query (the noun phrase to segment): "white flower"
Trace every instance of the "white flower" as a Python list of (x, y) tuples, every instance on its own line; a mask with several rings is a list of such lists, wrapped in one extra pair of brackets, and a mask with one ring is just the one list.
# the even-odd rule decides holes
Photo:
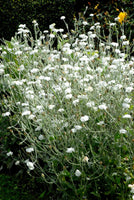
[(77, 132), (77, 131), (82, 129), (82, 126), (76, 125), (75, 125), (73, 129), (70, 130), (74, 133)]
[(4, 69), (0, 69), (0, 75), (4, 74)]
[(89, 120), (89, 116), (85, 115), (86, 116), (83, 116), (80, 118), (81, 122), (85, 122)]
[[(126, 57), (125, 56), (125, 53), (121, 53), (118, 55), (122, 58)], [(125, 68), (125, 66), (122, 66), (123, 71)]]
[(109, 50), (110, 48), (110, 46), (106, 46), (105, 48)]
[(67, 148), (66, 152), (69, 153), (75, 152), (75, 149), (72, 147), (68, 148)]
[(97, 26), (100, 25), (100, 22), (98, 22), (93, 25)]
[(36, 66), (39, 64), (37, 63), (39, 62), (35, 61), (32, 63)]
[(128, 187), (131, 188), (131, 192), (134, 193), (134, 184), (129, 184)]
[(83, 25), (88, 25), (89, 23), (87, 21), (83, 21)]
[(115, 47), (118, 47), (119, 44), (115, 42), (112, 42), (111, 45)]
[(123, 40), (122, 45), (127, 46), (125, 45), (129, 45), (129, 41), (124, 41)]
[[(28, 102), (20, 104), (24, 107), (28, 107), (29, 105), (29, 103)], [(18, 103), (18, 105), (19, 105), (19, 104)]]
[(88, 102), (87, 102), (86, 106), (88, 107), (92, 107), (95, 106), (95, 103), (92, 101)]
[(102, 110), (106, 110), (107, 108), (106, 104), (102, 104), (97, 107)]
[(12, 85), (18, 85), (16, 86), (23, 85), (23, 82), (21, 81), (14, 81), (13, 80)]
[(126, 103), (130, 103), (132, 99), (128, 98), (125, 98), (124, 101)]
[(3, 117), (11, 115), (10, 114), (10, 112), (5, 112), (7, 113), (2, 113), (2, 115)]
[(20, 163), (20, 161), (16, 161), (15, 164), (15, 165), (19, 165)]
[(88, 36), (84, 34), (80, 34), (79, 37), (80, 38), (81, 38), (85, 40), (89, 39), (88, 38)]
[(112, 70), (116, 70), (117, 68), (117, 66), (112, 64), (112, 66), (111, 64), (108, 68)]
[(95, 38), (96, 36), (96, 34), (90, 34), (89, 37), (91, 38)]
[(43, 110), (43, 106), (36, 106), (36, 107), (38, 111), (42, 111)]
[(120, 129), (119, 132), (123, 134), (127, 133), (127, 130), (123, 129)]
[(126, 114), (122, 117), (125, 118), (129, 118), (130, 120), (131, 116), (132, 115)]
[(34, 163), (33, 163), (29, 161), (26, 162), (26, 163), (29, 169), (32, 170), (34, 169)]
[(91, 13), (89, 16), (92, 17), (95, 15)]
[(63, 20), (65, 19), (65, 16), (61, 16), (60, 19)]
[(71, 99), (72, 98), (72, 94), (68, 94), (64, 97), (67, 99)]
[(39, 126), (38, 125), (36, 129), (35, 127), (35, 131), (40, 131), (42, 128)]
[(75, 172), (75, 176), (79, 177), (80, 175), (81, 177), (81, 172), (77, 169)]
[(123, 35), (119, 38), (122, 40), (126, 39), (126, 37), (127, 36)]
[(35, 20), (33, 20), (32, 23), (35, 24), (38, 22)]
[(39, 140), (43, 140), (44, 138), (44, 136), (43, 135), (39, 135), (38, 138)]
[(71, 93), (71, 88), (67, 88), (65, 91), (65, 94)]
[(110, 26), (115, 26), (117, 24), (115, 23), (110, 23)]
[(94, 111), (98, 111), (98, 108), (95, 106), (93, 107)]
[(49, 25), (49, 29), (54, 29), (54, 28), (56, 24), (54, 23)]
[(22, 116), (26, 116), (31, 114), (31, 112), (27, 110), (23, 112), (22, 111)]
[(31, 73), (35, 73), (39, 72), (39, 69), (35, 68), (34, 67), (31, 71)]
[(24, 65), (20, 65), (19, 70), (22, 71), (24, 70)]
[(13, 152), (11, 151), (7, 153), (7, 156), (12, 156), (13, 154)]
[(79, 99), (77, 99), (73, 101), (74, 106), (75, 106), (79, 103)]
[(30, 55), (32, 55), (36, 53), (38, 53), (38, 49), (33, 49), (35, 50), (30, 51)]
[(101, 121), (96, 124), (101, 126), (102, 125), (104, 125), (104, 121)]
[(44, 77), (44, 80), (49, 81), (50, 79), (50, 77)]
[(48, 35), (51, 37), (49, 38), (54, 38), (56, 36), (53, 34)]
[(117, 53), (118, 53), (122, 52), (118, 49), (115, 49), (116, 54)]
[(133, 87), (127, 87), (126, 90), (127, 93), (130, 93), (133, 89)]
[(8, 52), (4, 51), (3, 50), (2, 55), (6, 55), (7, 53)]
[(130, 108), (130, 105), (128, 103), (124, 103), (122, 104), (123, 108)]
[(20, 23), (19, 28), (26, 28), (26, 24), (21, 24)]
[(29, 119), (34, 119), (36, 116), (32, 114), (30, 114), (28, 118)]
[(64, 39), (68, 37), (66, 36), (68, 35), (64, 34), (62, 36)]
[(131, 74), (134, 75), (134, 69), (131, 69), (129, 72), (130, 76)]
[(117, 17), (113, 20), (118, 21), (119, 19), (119, 17)]
[(56, 106), (54, 105), (50, 105), (47, 107), (51, 110)]
[(23, 52), (19, 50), (15, 52), (15, 55), (21, 55), (22, 53)]
[(65, 109), (61, 108), (57, 111), (59, 112), (63, 112), (64, 110)]
[(57, 30), (62, 33), (63, 31), (64, 33), (64, 29), (61, 28)]
[(42, 31), (45, 33), (46, 33), (50, 32), (47, 30)]
[(2, 64), (0, 64), (0, 69), (4, 69), (6, 67)]
[(82, 126), (78, 125), (76, 125), (74, 126), (76, 130), (81, 130), (82, 128)]
[(104, 81), (98, 81), (100, 82), (96, 85), (99, 87), (106, 87), (107, 85), (108, 84)]
[(94, 89), (90, 86), (89, 85), (86, 89), (85, 87), (85, 91), (88, 92), (92, 92), (93, 90)]
[(84, 162), (88, 162), (89, 158), (86, 156), (84, 156), (83, 161)]
[(28, 149), (27, 147), (26, 152), (30, 153), (34, 151), (34, 148), (32, 147), (29, 148)]
[(69, 126), (68, 122), (65, 122), (63, 126), (64, 127), (68, 127)]
[(75, 133), (77, 131), (74, 127), (72, 130), (71, 128), (72, 133)]
[(123, 86), (120, 84), (116, 84), (113, 88), (114, 91), (120, 90)]

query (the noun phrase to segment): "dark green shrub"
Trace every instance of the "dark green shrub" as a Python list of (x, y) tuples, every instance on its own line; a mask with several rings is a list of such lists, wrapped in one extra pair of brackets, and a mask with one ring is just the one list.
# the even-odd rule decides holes
[(59, 28), (64, 27), (65, 27), (63, 23), (60, 19), (60, 18), (62, 15), (66, 16), (67, 23), (72, 26), (73, 25), (72, 21), (74, 13), (74, 0), (67, 0), (69, 1), (61, 0), (57, 0), (53, 1), (44, 1), (42, 5), (40, 3), (37, 7), (36, 5), (36, 19), (40, 25), (40, 27), (43, 31), (45, 29), (43, 28), (48, 28), (48, 24), (49, 25), (52, 23), (56, 23)]
[(35, 11), (34, 6), (32, 3), (32, 0), (22, 0), (24, 1), (18, 0), (1, 0), (0, 3), (0, 16), (1, 20), (0, 33), (0, 38), (4, 38), (8, 40), (10, 40), (11, 37), (15, 35), (14, 34), (17, 29), (19, 24), (28, 23), (28, 27), (31, 24), (32, 20), (33, 19), (35, 15)]
[[(45, 187), (41, 187), (41, 184), (39, 187), (39, 183), (33, 178), (30, 178), (28, 175), (18, 176), (13, 175), (9, 174), (8, 175), (3, 173), (4, 174), (0, 174), (0, 199), (2, 200), (6, 199), (7, 200), (27, 200), (25, 199), (32, 200), (42, 200), (44, 196), (43, 194), (44, 194), (46, 195), (47, 192)], [(44, 190), (46, 191), (43, 193), (42, 192)]]
[(44, 0), (45, 1), (21, 0), (1, 0), (0, 3), (0, 17), (1, 21), (0, 32), (0, 38), (8, 40), (12, 39), (11, 38), (17, 30), (18, 26), (21, 24), (26, 24), (29, 29), (32, 30), (32, 21), (35, 20), (40, 24), (40, 28), (42, 31), (46, 29), (48, 29), (49, 25), (53, 23), (56, 23), (59, 28), (63, 27), (65, 28), (64, 24), (63, 23), (60, 19), (61, 16), (65, 14), (67, 21), (71, 28), (73, 25), (72, 21), (74, 13), (74, 6), (75, 0), (67, 0), (69, 1), (61, 0), (50, 1)]

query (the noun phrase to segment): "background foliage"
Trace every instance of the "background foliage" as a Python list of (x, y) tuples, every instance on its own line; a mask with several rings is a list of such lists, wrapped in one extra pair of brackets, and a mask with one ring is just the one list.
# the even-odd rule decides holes
[(47, 29), (50, 24), (52, 23), (56, 23), (60, 28), (64, 25), (60, 20), (61, 15), (66, 15), (67, 21), (71, 26), (72, 24), (72, 20), (74, 12), (74, 0), (69, 0), (67, 1), (63, 0), (47, 1), (49, 0), (44, 1), (26, 0), (20, 1), (22, 0), (1, 0), (0, 3), (0, 17), (1, 21), (0, 32), (0, 38), (4, 38), (8, 40), (10, 40), (11, 36), (14, 36), (14, 34), (17, 30), (19, 24), (27, 24), (27, 27), (32, 30), (32, 21), (36, 19), (37, 21), (40, 25), (40, 29), (43, 30)]
[(1, 21), (0, 32), (0, 38), (3, 39), (10, 40), (11, 38), (17, 30), (19, 24), (26, 24), (29, 29), (32, 30), (32, 21), (36, 19), (39, 24), (42, 31), (48, 28), (49, 25), (55, 22), (58, 28), (66, 28), (60, 18), (62, 15), (66, 16), (66, 20), (69, 25), (69, 29), (73, 28), (73, 20), (75, 15), (78, 19), (79, 12), (83, 12), (88, 5), (88, 10), (86, 15), (87, 19), (91, 13), (95, 14), (94, 20), (99, 21), (105, 24), (110, 20), (112, 22), (117, 15), (123, 10), (128, 13), (127, 21), (128, 21), (126, 29), (129, 35), (130, 31), (134, 29), (134, 1), (128, 0), (107, 0), (109, 1), (100, 0), (92, 1), (94, 0), (87, 1), (89, 0), (66, 0), (68, 1), (62, 0), (22, 0), (0, 0), (0, 17)]

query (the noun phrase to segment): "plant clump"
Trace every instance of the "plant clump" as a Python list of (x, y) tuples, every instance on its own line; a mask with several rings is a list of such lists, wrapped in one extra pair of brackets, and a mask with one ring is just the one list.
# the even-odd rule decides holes
[[(12, 134), (8, 137), (19, 139), (16, 150), (13, 146), (5, 152), (5, 156), (13, 161), (15, 165), (25, 168), (31, 176), (37, 176), (46, 183), (56, 187), (56, 198), (65, 199), (120, 199), (132, 199), (128, 185), (134, 181), (134, 175), (133, 171), (134, 163), (133, 147), (134, 135), (133, 129), (134, 113), (134, 85), (133, 81), (134, 71), (134, 57), (130, 56), (131, 50), (128, 38), (125, 35), (124, 30), (120, 30), (122, 34), (119, 39), (117, 26), (117, 22), (109, 24), (109, 33), (108, 38), (101, 34), (102, 25), (98, 22), (90, 25), (85, 19), (81, 24), (75, 23), (75, 29), (70, 32), (64, 16), (60, 17), (64, 22), (67, 30), (67, 34), (62, 28), (56, 28), (56, 24), (51, 24), (48, 30), (40, 31), (37, 21), (33, 21), (35, 36), (35, 40), (25, 24), (21, 24), (16, 35), (12, 38), (10, 42), (5, 41), (5, 46), (1, 46), (1, 56), (2, 60), (0, 66), (0, 83), (3, 93), (8, 94), (2, 98), (2, 116), (9, 120), (10, 124), (8, 128)], [(117, 32), (116, 41), (112, 41), (112, 34)], [(90, 30), (85, 32), (86, 26), (90, 26)]]

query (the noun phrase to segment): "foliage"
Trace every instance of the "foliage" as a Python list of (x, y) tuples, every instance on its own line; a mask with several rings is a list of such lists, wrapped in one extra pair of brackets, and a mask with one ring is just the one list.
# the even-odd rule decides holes
[(41, 200), (42, 198), (40, 196), (41, 192), (40, 188), (36, 186), (37, 182), (35, 182), (33, 178), (29, 178), (29, 176), (26, 176), (26, 175), (22, 177), (20, 176), (17, 177), (12, 175), (2, 173), (1, 175), (0, 173), (0, 200), (5, 200), (3, 199), (10, 200), (23, 200), (27, 199), (32, 200)]
[[(107, 24), (108, 26), (109, 22), (113, 22), (113, 20), (117, 18), (120, 12), (122, 12), (122, 11), (127, 13), (127, 19), (125, 20), (126, 24), (125, 33), (128, 38), (130, 37), (132, 41), (134, 37), (134, 30), (133, 26), (134, 22), (134, 11), (133, 13), (134, 6), (134, 2), (130, 0), (126, 1), (114, 0), (104, 1), (93, 1), (91, 0), (86, 3), (87, 7), (88, 5), (88, 10), (86, 14), (86, 18), (89, 18), (89, 16), (92, 12), (94, 15), (94, 22), (95, 22), (99, 21), (102, 25), (103, 24), (105, 32), (107, 32)], [(85, 3), (83, 8), (82, 6), (82, 11), (84, 11), (85, 7)], [(131, 10), (130, 8), (131, 6)]]
[(5, 38), (8, 40), (10, 40), (11, 36), (13, 36), (18, 27), (19, 24), (22, 23), (26, 23), (26, 21), (28, 25), (30, 25), (32, 20), (35, 15), (35, 11), (34, 6), (32, 3), (32, 0), (22, 0), (24, 1), (18, 0), (3, 0), (1, 1), (0, 2), (0, 15), (1, 21), (0, 34), (0, 38)]
[(72, 24), (72, 20), (74, 12), (73, 6), (74, 4), (74, 0), (67, 0), (69, 1), (61, 0), (57, 0), (47, 1), (47, 0), (40, 2), (42, 1), (24, 0), (1, 0), (0, 3), (0, 15), (1, 21), (0, 32), (0, 36), (1, 40), (3, 38), (7, 40), (10, 40), (11, 38), (17, 30), (19, 24), (27, 24), (27, 25), (32, 32), (32, 27), (31, 25), (33, 20), (37, 20), (40, 25), (40, 28), (42, 31), (49, 28), (48, 27), (49, 25), (54, 22), (59, 26), (61, 27), (60, 21), (59, 20), (60, 16), (65, 15), (68, 19), (68, 24), (69, 22), (71, 28)]
[(79, 19), (79, 13), (83, 13), (86, 7), (88, 7), (88, 10), (86, 14), (86, 18), (89, 18), (89, 16), (92, 12), (94, 15), (94, 20), (97, 21), (99, 20), (101, 24), (103, 24), (107, 30), (107, 26), (109, 22), (114, 20), (123, 9), (127, 14), (127, 21), (126, 34), (129, 38), (130, 31), (132, 31), (131, 36), (132, 40), (134, 34), (133, 30), (134, 30), (133, 26), (134, 22), (134, 11), (133, 13), (134, 6), (134, 2), (129, 0), (125, 0), (120, 1), (120, 0), (97, 1), (89, 0), (91, 1), (85, 0), (67, 0), (69, 1), (61, 0), (55, 0), (51, 1), (45, 0), (40, 1), (34, 0), (22, 0), (24, 1), (16, 0), (0, 0), (0, 16), (1, 20), (0, 33), (0, 38), (3, 39), (10, 40), (18, 28), (19, 24), (27, 24), (27, 27), (31, 30), (34, 35), (31, 24), (33, 20), (37, 20), (40, 25), (40, 30), (48, 29), (49, 25), (55, 22), (58, 27), (63, 27), (63, 23), (59, 19), (62, 15), (66, 16), (68, 25), (70, 30), (73, 28), (73, 19), (75, 15)]
[[(108, 24), (108, 33), (107, 37), (102, 35), (103, 31), (100, 23), (91, 22), (90, 30), (87, 33), (86, 28), (90, 24), (84, 19), (79, 21), (75, 20), (75, 30), (69, 31), (64, 15), (60, 18), (64, 22), (68, 32), (65, 34), (63, 29), (57, 29), (56, 24), (51, 24), (48, 30), (42, 33), (39, 29), (37, 21), (33, 21), (35, 33), (35, 40), (26, 25), (21, 24), (16, 35), (12, 38), (10, 42), (5, 41), (6, 45), (1, 47), (1, 56), (2, 60), (0, 66), (0, 85), (4, 94), (9, 93), (7, 97), (2, 96), (2, 116), (10, 120), (9, 129), (13, 135), (9, 135), (9, 140), (16, 139), (19, 143), (15, 150), (10, 143), (5, 153), (6, 157), (18, 167), (23, 168), (33, 177), (39, 177), (40, 181), (51, 186), (50, 197), (55, 187), (54, 199), (94, 199), (98, 200), (115, 199), (120, 200), (131, 199), (130, 191), (127, 184), (134, 182), (133, 165), (134, 167), (133, 150), (133, 143), (134, 137), (133, 132), (134, 94), (133, 71), (134, 58), (131, 54), (131, 49), (125, 35), (123, 25), (118, 31), (118, 22)], [(113, 32), (116, 36), (116, 41), (111, 40)], [(57, 41), (57, 46), (53, 47), (55, 40)], [(89, 17), (94, 20), (93, 15)]]

